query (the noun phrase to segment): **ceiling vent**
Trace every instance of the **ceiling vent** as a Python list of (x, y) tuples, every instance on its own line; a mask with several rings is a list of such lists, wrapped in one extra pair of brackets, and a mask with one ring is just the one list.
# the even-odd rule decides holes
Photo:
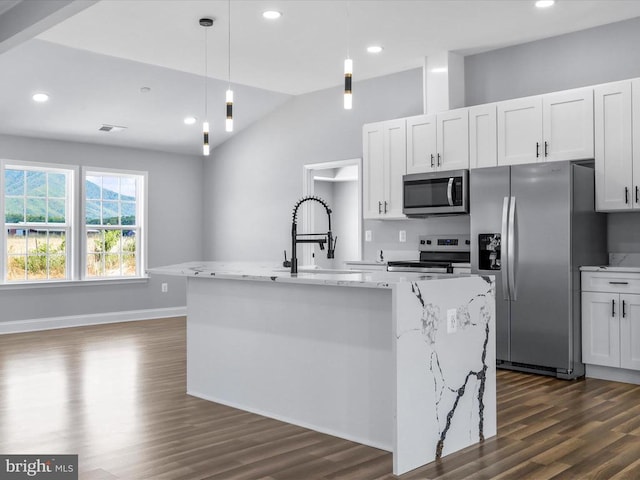
[(123, 126), (110, 125), (106, 124), (102, 124), (100, 128), (99, 127), (99, 131), (104, 132), (118, 132), (123, 131), (127, 129), (127, 127)]

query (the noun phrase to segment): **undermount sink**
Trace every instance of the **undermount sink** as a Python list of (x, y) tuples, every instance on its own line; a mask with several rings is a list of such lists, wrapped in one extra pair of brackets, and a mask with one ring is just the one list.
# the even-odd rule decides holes
[[(305, 273), (334, 275), (335, 274), (353, 274), (364, 273), (364, 271), (358, 270), (332, 269), (328, 269), (307, 267), (298, 267), (298, 273)], [(290, 272), (290, 268), (278, 268), (273, 271), (280, 272)]]

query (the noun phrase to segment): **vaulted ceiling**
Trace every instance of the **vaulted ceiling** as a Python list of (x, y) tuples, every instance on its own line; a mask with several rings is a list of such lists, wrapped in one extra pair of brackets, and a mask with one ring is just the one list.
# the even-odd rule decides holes
[[(219, 144), (288, 100), (291, 96), (339, 85), (342, 80), (342, 63), (347, 53), (354, 59), (354, 81), (423, 66), (424, 58), (445, 51), (471, 54), (640, 16), (639, 0), (558, 0), (552, 9), (535, 9), (533, 0), (213, 0), (0, 0), (0, 133), (138, 147), (197, 155), (200, 151), (200, 125), (185, 125), (182, 120), (191, 114), (201, 120), (204, 115), (204, 54), (205, 34), (197, 19), (207, 16), (216, 18), (208, 32), (208, 107), (213, 125), (213, 145)], [(231, 60), (230, 78), (235, 94), (235, 133), (224, 133), (224, 92), (229, 84), (229, 51)], [(45, 105), (32, 103), (31, 94), (43, 90), (52, 97)], [(97, 131), (102, 124), (126, 126), (125, 131), (108, 133)], [(281, 19), (266, 21), (261, 14), (266, 9), (281, 11)], [(367, 54), (366, 47), (375, 43), (384, 47), (380, 54)]]

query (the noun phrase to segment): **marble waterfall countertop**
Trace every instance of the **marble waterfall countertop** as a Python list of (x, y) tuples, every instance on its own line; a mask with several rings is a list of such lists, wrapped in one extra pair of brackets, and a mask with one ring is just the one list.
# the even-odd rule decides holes
[(298, 275), (292, 275), (289, 268), (269, 262), (208, 262), (200, 261), (150, 268), (147, 273), (153, 274), (220, 279), (229, 279), (304, 284), (312, 284), (372, 288), (391, 288), (398, 283), (466, 277), (471, 275), (435, 274), (398, 272), (309, 269), (299, 267)]

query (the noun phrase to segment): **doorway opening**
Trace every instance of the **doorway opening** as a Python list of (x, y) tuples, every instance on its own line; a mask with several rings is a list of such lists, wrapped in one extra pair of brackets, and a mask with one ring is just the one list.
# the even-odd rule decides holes
[[(332, 211), (332, 232), (337, 241), (334, 259), (326, 259), (326, 250), (321, 250), (317, 244), (303, 244), (301, 265), (313, 265), (321, 268), (340, 269), (345, 267), (344, 261), (361, 260), (362, 250), (362, 158), (351, 159), (305, 165), (303, 172), (303, 196), (318, 196), (327, 202)], [(302, 208), (302, 224), (305, 232), (326, 232), (328, 227), (327, 215), (323, 207), (318, 202), (306, 202)]]

